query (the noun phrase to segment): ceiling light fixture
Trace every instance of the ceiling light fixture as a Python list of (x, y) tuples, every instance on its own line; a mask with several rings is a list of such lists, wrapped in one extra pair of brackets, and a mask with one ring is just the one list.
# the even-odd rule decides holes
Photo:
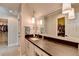
[(71, 8), (71, 9), (68, 14), (68, 19), (74, 19), (75, 17), (75, 13), (74, 8)]
[(36, 23), (35, 22), (35, 17), (32, 17), (32, 24)]
[(43, 22), (41, 18), (40, 23), (41, 26)]
[(35, 24), (35, 19), (34, 15), (35, 13), (33, 9), (33, 11), (32, 22), (32, 24)]
[(8, 11), (11, 13), (14, 11), (10, 10)]
[(70, 11), (71, 7), (71, 3), (65, 3), (63, 4), (62, 5), (62, 14), (66, 14)]
[(71, 3), (66, 3), (62, 4), (62, 14), (67, 14), (68, 15), (68, 19), (74, 19), (75, 17), (75, 15), (74, 8), (71, 8)]

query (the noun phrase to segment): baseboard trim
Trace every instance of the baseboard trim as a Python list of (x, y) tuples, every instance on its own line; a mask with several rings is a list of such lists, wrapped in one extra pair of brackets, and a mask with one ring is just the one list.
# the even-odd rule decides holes
[(12, 44), (8, 44), (8, 47), (19, 46), (19, 43), (14, 43)]

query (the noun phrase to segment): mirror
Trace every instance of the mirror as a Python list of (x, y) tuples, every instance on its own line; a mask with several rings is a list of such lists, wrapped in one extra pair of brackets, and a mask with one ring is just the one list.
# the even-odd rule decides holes
[(44, 32), (44, 27), (40, 27), (40, 33), (43, 34), (44, 34), (45, 30)]
[(25, 35), (30, 34), (30, 27), (29, 26), (25, 26)]
[(64, 37), (65, 35), (65, 17), (60, 17), (62, 18), (58, 18), (58, 23), (57, 28), (58, 26), (57, 31), (58, 32), (57, 35), (60, 36)]

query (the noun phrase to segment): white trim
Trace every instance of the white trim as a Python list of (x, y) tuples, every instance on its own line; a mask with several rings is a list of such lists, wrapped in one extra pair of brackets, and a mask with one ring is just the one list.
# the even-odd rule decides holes
[(8, 44), (8, 47), (17, 46), (19, 46), (19, 43), (15, 43), (11, 44)]

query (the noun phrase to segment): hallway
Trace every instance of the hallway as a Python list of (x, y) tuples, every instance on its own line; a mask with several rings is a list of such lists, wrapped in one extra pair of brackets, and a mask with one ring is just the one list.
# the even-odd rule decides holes
[(8, 46), (8, 32), (0, 32), (0, 46)]

